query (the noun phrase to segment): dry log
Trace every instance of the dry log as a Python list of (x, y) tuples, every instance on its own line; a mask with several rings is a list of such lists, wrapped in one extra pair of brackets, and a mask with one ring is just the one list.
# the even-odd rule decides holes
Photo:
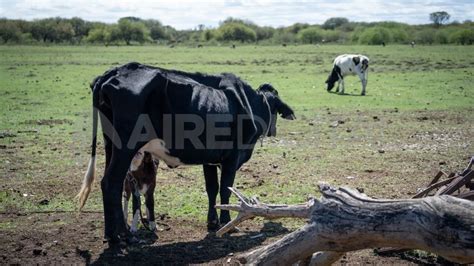
[(285, 205), (279, 205), (265, 204), (260, 202), (257, 197), (247, 198), (236, 189), (229, 187), (229, 189), (233, 194), (237, 196), (240, 201), (240, 205), (216, 205), (216, 208), (225, 210), (238, 211), (238, 216), (215, 233), (217, 236), (221, 236), (234, 228), (238, 224), (246, 220), (259, 216), (265, 217), (269, 219), (274, 219), (286, 217), (301, 218), (309, 218), (311, 207), (314, 205), (315, 201), (312, 197), (306, 204), (292, 205), (291, 206)]
[(451, 194), (455, 191), (460, 189), (463, 186), (470, 182), (471, 180), (474, 176), (474, 170), (470, 170), (466, 175), (462, 175), (458, 176), (454, 181), (447, 186), (448, 187), (444, 189), (440, 192), (441, 196), (443, 194)]
[(428, 187), (438, 182), (438, 181), (443, 175), (447, 176), (447, 174), (442, 171), (439, 171), (435, 177), (433, 179), (428, 185)]
[[(464, 186), (470, 190), (474, 189), (472, 186), (472, 181), (471, 181), (474, 177), (474, 173), (471, 169), (474, 162), (474, 157), (472, 157), (468, 165), (462, 172), (458, 174), (454, 173), (447, 174), (440, 170), (438, 173), (426, 187), (412, 198), (419, 198), (428, 196), (431, 191), (438, 189), (433, 195), (436, 196), (447, 194), (452, 195), (456, 197), (465, 199), (470, 200), (474, 200), (474, 191), (466, 191), (461, 188)], [(381, 248), (377, 249), (377, 254), (386, 254), (406, 251), (408, 249), (392, 248)], [(442, 176), (446, 176), (448, 178), (439, 182), (439, 180)], [(457, 190), (458, 192), (457, 194), (453, 193)]]
[[(311, 199), (308, 203), (295, 206), (278, 205), (274, 206), (264, 204), (247, 199), (237, 191), (233, 190), (234, 194), (238, 192), (241, 202), (240, 206), (232, 205), (232, 207), (216, 206), (220, 208), (242, 211), (242, 215), (232, 222), (232, 226), (252, 216), (260, 216), (272, 218), (288, 215), (292, 217), (308, 217), (309, 221), (306, 225), (276, 242), (245, 254), (239, 258), (241, 263), (268, 265), (288, 265), (299, 261), (307, 262), (309, 257), (319, 258), (318, 263), (327, 264), (346, 252), (369, 248), (384, 247), (419, 249), (435, 253), (449, 260), (459, 263), (474, 263), (474, 202), (457, 198), (447, 195), (414, 199), (392, 200), (370, 198), (356, 191), (346, 188), (335, 188), (321, 183), (320, 190), (324, 196), (319, 200)], [(313, 254), (319, 251), (324, 251), (317, 256)]]
[(456, 179), (456, 177), (451, 177), (453, 178), (446, 179), (430, 185), (425, 189), (416, 194), (413, 198), (420, 198), (428, 195), (428, 193), (435, 189), (445, 186), (450, 183)]

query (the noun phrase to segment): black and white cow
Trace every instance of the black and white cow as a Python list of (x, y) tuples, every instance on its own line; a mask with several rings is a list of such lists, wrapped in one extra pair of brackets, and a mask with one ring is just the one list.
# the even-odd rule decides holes
[[(361, 55), (344, 54), (335, 58), (333, 65), (333, 68), (327, 80), (326, 79), (327, 87), (327, 91), (331, 91), (337, 81), (338, 83), (336, 91), (344, 94), (345, 85), (344, 87), (344, 77), (350, 75), (358, 75), (362, 84), (362, 90), (361, 95), (366, 95), (366, 87), (368, 79), (368, 73), (369, 59), (367, 56)], [(339, 88), (342, 83), (341, 91)]]
[[(121, 197), (124, 179), (132, 159), (138, 150), (146, 151), (173, 167), (183, 164), (203, 165), (207, 193), (209, 198), (208, 229), (216, 229), (219, 225), (230, 221), (229, 212), (222, 210), (219, 218), (215, 208), (217, 194), (219, 193), (221, 205), (229, 202), (230, 192), (227, 188), (233, 185), (236, 172), (251, 157), (254, 146), (261, 136), (275, 136), (277, 113), (286, 119), (295, 119), (294, 113), (291, 108), (281, 100), (276, 90), (269, 84), (262, 84), (256, 92), (249, 85), (233, 74), (208, 75), (197, 73), (189, 73), (152, 67), (136, 63), (130, 63), (113, 69), (96, 78), (91, 86), (93, 93), (93, 133), (91, 157), (79, 196), (81, 209), (84, 204), (90, 191), (95, 170), (96, 150), (96, 137), (99, 114), (105, 143), (105, 172), (101, 184), (103, 199), (105, 226), (105, 237), (111, 242), (122, 241), (127, 234), (121, 203)], [(218, 167), (221, 173), (220, 188), (218, 182)]]

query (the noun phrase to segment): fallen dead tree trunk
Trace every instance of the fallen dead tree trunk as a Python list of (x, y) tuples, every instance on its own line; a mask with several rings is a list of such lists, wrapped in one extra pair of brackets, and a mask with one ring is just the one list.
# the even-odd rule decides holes
[(215, 208), (239, 211), (238, 217), (218, 231), (219, 236), (243, 221), (258, 216), (270, 218), (287, 217), (305, 217), (309, 219), (308, 223), (298, 230), (273, 243), (243, 255), (239, 259), (240, 263), (271, 265), (288, 265), (299, 261), (305, 263), (329, 264), (346, 252), (369, 248), (388, 247), (419, 249), (435, 253), (451, 261), (459, 263), (474, 263), (474, 202), (446, 195), (413, 199), (396, 200), (374, 199), (358, 192), (347, 188), (336, 188), (322, 184), (318, 187), (323, 195), (320, 200), (310, 199), (306, 204), (296, 205), (269, 205), (259, 202), (256, 198), (248, 199), (235, 189), (231, 189), (241, 201), (240, 205), (220, 205)]

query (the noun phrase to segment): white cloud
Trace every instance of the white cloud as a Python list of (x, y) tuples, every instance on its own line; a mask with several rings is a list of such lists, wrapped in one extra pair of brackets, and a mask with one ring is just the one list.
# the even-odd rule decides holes
[(179, 29), (195, 28), (199, 23), (208, 26), (217, 26), (219, 22), (230, 16), (250, 20), (260, 25), (278, 26), (289, 25), (297, 22), (314, 23), (322, 23), (328, 18), (338, 16), (346, 17), (353, 21), (376, 21), (389, 20), (416, 24), (429, 23), (428, 14), (435, 11), (444, 10), (451, 14), (451, 20), (462, 20), (474, 18), (474, 7), (471, 0), (423, 0), (419, 1), (405, 0), (393, 0), (388, 2), (380, 0), (337, 0), (327, 1), (317, 0), (313, 1), (305, 0), (292, 1), (288, 0), (232, 0), (218, 1), (208, 0), (194, 1), (162, 0), (158, 1), (150, 0), (121, 0), (111, 1), (89, 0), (72, 0), (68, 1), (60, 0), (1, 0), (0, 17), (29, 19), (59, 16), (64, 17), (71, 17), (76, 16), (93, 21), (116, 22), (120, 17), (129, 16), (158, 19), (164, 23)]

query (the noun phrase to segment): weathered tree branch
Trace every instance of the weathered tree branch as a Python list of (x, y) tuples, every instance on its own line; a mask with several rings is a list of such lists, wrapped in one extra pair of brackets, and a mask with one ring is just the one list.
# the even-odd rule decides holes
[[(238, 217), (231, 222), (232, 226), (252, 217), (261, 216), (272, 218), (283, 217), (309, 217), (309, 222), (305, 226), (274, 243), (248, 253), (239, 258), (242, 263), (273, 265), (284, 265), (294, 263), (298, 261), (307, 262), (309, 257), (317, 258), (318, 254), (312, 255), (320, 250), (318, 263), (326, 264), (337, 259), (344, 252), (377, 247), (395, 247), (426, 250), (444, 257), (449, 260), (460, 263), (474, 263), (474, 203), (469, 201), (446, 195), (416, 199), (392, 200), (370, 198), (356, 191), (346, 188), (334, 188), (323, 184), (319, 186), (323, 196), (319, 201), (314, 199), (307, 204), (292, 206), (279, 205), (275, 206), (267, 205), (247, 199), (237, 191), (233, 191), (242, 201), (240, 206), (236, 205), (228, 209), (240, 211)], [(275, 211), (279, 215), (271, 215)]]
[(229, 190), (240, 199), (240, 205), (216, 205), (216, 208), (225, 210), (238, 211), (238, 216), (215, 233), (217, 236), (221, 236), (230, 230), (232, 230), (235, 226), (244, 221), (259, 216), (271, 219), (275, 219), (284, 217), (303, 218), (308, 218), (315, 203), (315, 201), (312, 197), (306, 204), (292, 205), (290, 206), (286, 205), (281, 205), (265, 204), (260, 202), (257, 197), (247, 198), (236, 189), (230, 187)]

